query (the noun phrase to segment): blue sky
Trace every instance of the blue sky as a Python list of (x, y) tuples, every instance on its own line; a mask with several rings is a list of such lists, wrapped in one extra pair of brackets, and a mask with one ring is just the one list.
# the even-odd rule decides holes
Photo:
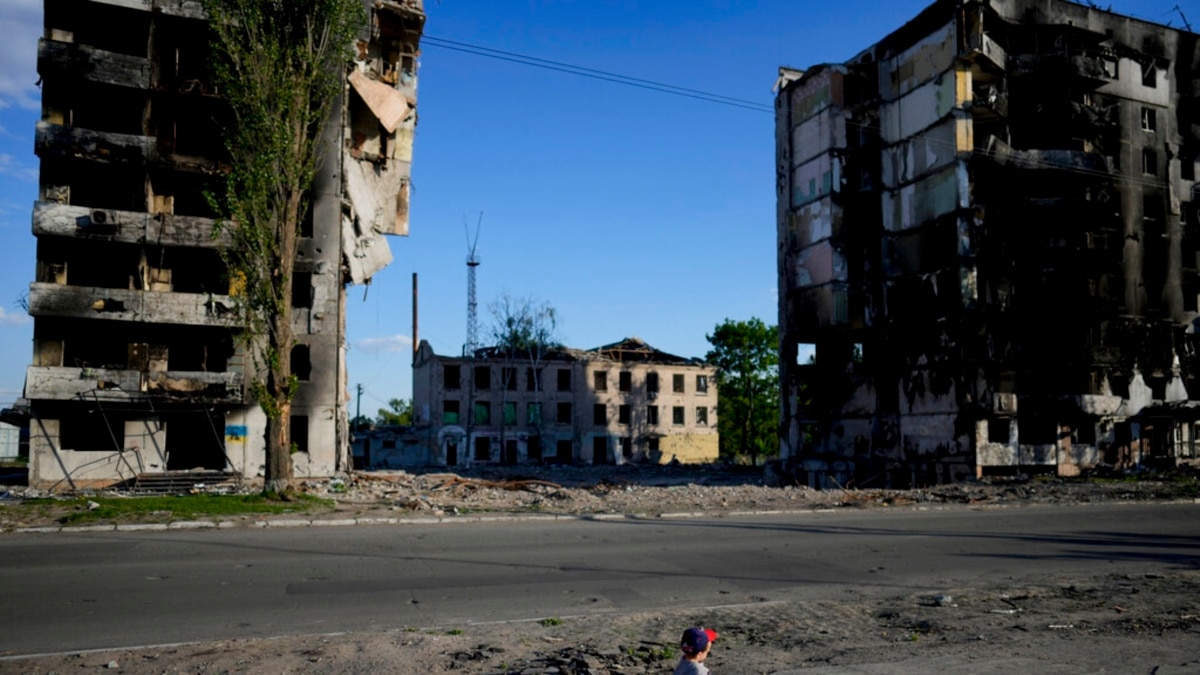
[[(419, 276), (419, 336), (441, 353), (459, 353), (466, 338), (467, 239), (463, 222), (483, 219), (478, 244), (477, 294), (480, 335), (487, 335), (490, 303), (503, 293), (546, 301), (559, 312), (561, 337), (567, 345), (588, 348), (636, 335), (660, 349), (684, 356), (703, 356), (709, 346), (704, 336), (726, 318), (776, 320), (773, 115), (741, 109), (428, 46), (421, 56), (410, 237), (390, 239), (395, 261), (368, 286), (348, 289), (349, 383), (364, 385), (363, 412), (372, 413), (389, 398), (411, 396), (412, 273)], [(428, 35), (771, 105), (777, 67), (844, 61), (908, 20), (928, 4), (925, 0), (814, 2), (803, 0), (426, 0)], [(18, 304), (34, 275), (34, 242), (29, 219), (37, 188), (37, 160), (32, 151), (38, 108), (36, 41), (41, 32), (42, 0), (0, 0), (0, 22), (8, 37), (0, 42), (0, 376), (0, 406), (19, 396), (31, 352), (32, 324)], [(1111, 0), (1112, 11), (1182, 26), (1175, 0)], [(1200, 2), (1178, 2), (1195, 26), (1200, 20)]]

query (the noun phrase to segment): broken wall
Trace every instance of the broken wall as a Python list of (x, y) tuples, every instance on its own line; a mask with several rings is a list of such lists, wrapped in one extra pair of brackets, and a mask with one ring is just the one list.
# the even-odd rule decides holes
[[(1148, 436), (1138, 420), (1163, 405), (1184, 405), (1194, 389), (1194, 324), (1197, 318), (1197, 241), (1187, 224), (1195, 191), (1196, 124), (1179, 122), (1196, 104), (1200, 52), (1194, 35), (1059, 0), (994, 0), (975, 3), (939, 2), (840, 68), (840, 91), (856, 91), (855, 78), (876, 82), (873, 93), (839, 102), (850, 130), (879, 119), (880, 138), (851, 134), (836, 151), (843, 181), (826, 198), (796, 206), (820, 185), (791, 166), (793, 155), (812, 156), (814, 143), (839, 144), (804, 96), (818, 90), (827, 65), (781, 77), (776, 122), (782, 386), (784, 394), (782, 456), (796, 459), (814, 482), (877, 475), (881, 483), (928, 482), (1025, 467), (1071, 475), (1109, 461), (1124, 467), (1167, 443), (1162, 420)], [(844, 273), (849, 298), (860, 288), (865, 310), (858, 316), (828, 283)], [(1122, 402), (1116, 409), (1101, 411), (1078, 401), (1097, 396)], [(814, 350), (815, 363), (800, 363), (799, 355)]]

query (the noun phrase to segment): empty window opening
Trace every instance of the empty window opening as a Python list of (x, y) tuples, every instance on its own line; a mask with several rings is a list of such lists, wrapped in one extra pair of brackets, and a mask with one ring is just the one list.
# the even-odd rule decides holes
[(532, 436), (528, 438), (526, 448), (527, 448), (526, 453), (529, 460), (536, 461), (540, 461), (542, 458), (542, 449), (541, 438), (538, 436)]
[(593, 374), (593, 387), (595, 391), (607, 391), (608, 389), (607, 371), (595, 371)]
[(672, 391), (675, 393), (685, 393), (685, 378), (684, 374), (673, 374), (672, 379)]
[(1026, 445), (1050, 445), (1056, 443), (1058, 435), (1058, 426), (1052, 418), (1035, 416), (1024, 417), (1019, 420), (1020, 435), (1019, 442)]
[(45, 185), (49, 186), (43, 196), (44, 200), (96, 209), (138, 211), (145, 209), (145, 175), (144, 170), (135, 175), (129, 168), (98, 163), (78, 163), (67, 166), (49, 157), (42, 162), (41, 171)]
[(572, 404), (569, 402), (558, 402), (556, 406), (556, 423), (562, 425), (567, 425), (571, 424), (572, 412)]
[(797, 343), (797, 365), (811, 365), (816, 363), (817, 349), (815, 343)]
[(1148, 175), (1157, 175), (1157, 154), (1153, 149), (1145, 148), (1142, 151), (1142, 173)]
[(608, 452), (608, 436), (597, 436), (593, 437), (592, 448), (592, 464), (605, 464), (609, 463)]
[(657, 393), (659, 390), (659, 377), (657, 372), (649, 372), (646, 376), (646, 389), (648, 393)]
[(631, 406), (627, 404), (623, 404), (618, 406), (618, 423), (623, 424), (630, 424), (631, 418)]
[[(217, 412), (211, 416), (203, 412), (174, 414), (164, 419), (166, 434), (164, 446), (167, 456), (167, 470), (189, 470), (199, 468), (210, 470), (223, 470), (227, 467), (224, 449), (225, 418), (223, 414)], [(157, 424), (155, 420), (142, 420), (135, 425), (135, 433), (151, 433)]]
[(1075, 428), (1074, 439), (1076, 443), (1087, 445), (1095, 445), (1097, 440), (1096, 425), (1093, 421), (1084, 421)]
[(632, 374), (628, 371), (623, 371), (619, 373), (619, 390), (623, 392), (630, 392), (632, 388)]
[(481, 425), (490, 424), (490, 404), (486, 401), (477, 401), (474, 405), (474, 424)]
[(651, 405), (647, 407), (647, 423), (650, 425), (658, 425), (658, 406)]
[(474, 439), (474, 459), (477, 461), (491, 461), (491, 441), (490, 437), (483, 436), (479, 436)]
[[(145, 91), (120, 88), (89, 82), (83, 82), (72, 85), (56, 81), (47, 84), (43, 89), (45, 97), (50, 99), (45, 107), (48, 113), (46, 121), (56, 124), (101, 132), (139, 136), (143, 134), (143, 114), (145, 107)], [(103, 105), (97, 105), (96, 101), (103, 101)]]
[(557, 374), (557, 391), (571, 391), (571, 371), (568, 369), (558, 369)]
[(298, 236), (302, 238), (312, 238), (314, 233), (314, 210), (310, 198), (308, 205), (300, 222)]
[(443, 409), (442, 420), (444, 424), (459, 424), (460, 414), (460, 401), (447, 399), (443, 401)]
[(627, 460), (632, 459), (633, 453), (633, 447), (632, 438), (628, 437), (622, 437), (620, 441), (622, 457)]
[[(199, 336), (199, 331), (193, 331), (193, 335), (181, 337), (172, 336), (169, 345), (157, 344), (149, 344), (146, 356), (146, 369), (153, 370), (162, 369), (160, 363), (166, 362), (166, 370), (177, 371), (197, 371), (222, 372), (226, 370), (228, 356), (232, 354), (234, 349), (229, 336), (222, 336), (205, 340)], [(296, 373), (296, 359), (294, 355), (293, 359), (292, 372)], [(310, 359), (306, 356), (301, 361), (311, 363)]]
[(293, 347), (291, 351), (290, 361), (291, 373), (297, 377), (300, 381), (307, 381), (311, 378), (312, 366), (310, 355), (310, 349), (308, 345), (298, 344)]
[(314, 290), (312, 286), (313, 276), (311, 272), (295, 272), (293, 276), (292, 285), (292, 306), (296, 308), (312, 308), (314, 301)]
[(461, 388), (461, 370), (459, 365), (443, 365), (443, 385), (445, 389), (452, 390), (456, 390)]
[(526, 391), (542, 391), (542, 372), (540, 369), (528, 368), (526, 370)]
[(85, 367), (123, 369), (127, 367), (130, 356), (128, 344), (121, 341), (114, 335), (102, 335), (98, 333), (86, 339), (73, 339), (73, 333), (67, 333), (63, 345), (62, 362), (69, 367)]
[(308, 416), (304, 415), (293, 415), (290, 416), (289, 425), (289, 430), (291, 449), (292, 453), (307, 453), (309, 450), (309, 431)]
[(88, 410), (80, 414), (74, 414), (70, 417), (60, 421), (60, 433), (59, 444), (61, 449), (77, 451), (120, 451), (124, 445), (124, 420), (116, 415), (99, 410)]
[(1153, 60), (1149, 60), (1142, 64), (1142, 85), (1149, 88), (1157, 88), (1157, 66)]
[(660, 457), (659, 438), (655, 437), (647, 439), (647, 451), (653, 461), (657, 461)]
[[(1200, 308), (1200, 302), (1198, 302), (1198, 296), (1200, 296), (1200, 281), (1194, 277), (1186, 278), (1182, 281), (1183, 307), (1184, 311), (1195, 312)], [(1197, 254), (1194, 252), (1189, 255), (1193, 261), (1196, 260)]]
[(1153, 108), (1141, 107), (1141, 129), (1148, 132), (1156, 132), (1156, 112)]
[(696, 375), (696, 394), (707, 394), (709, 384), (707, 375)]
[(474, 369), (474, 385), (476, 390), (481, 390), (485, 391), (491, 389), (490, 366), (476, 366)]
[(997, 443), (1006, 444), (1010, 442), (1011, 424), (1009, 418), (1001, 418), (997, 419), (988, 419), (988, 441), (991, 443)]
[(684, 407), (680, 406), (674, 406), (672, 409), (672, 425), (681, 426), (685, 424), (685, 414)]
[(93, 3), (87, 3), (73, 7), (71, 21), (64, 27), (72, 30), (75, 43), (91, 46), (99, 50), (144, 58), (147, 56), (146, 46), (149, 41), (150, 19), (152, 15), (148, 12), (108, 6), (95, 7)]
[(209, 107), (192, 100), (183, 105), (176, 106), (169, 113), (173, 118), (168, 122), (160, 124), (158, 130), (159, 134), (158, 139), (161, 144), (160, 150), (166, 153), (192, 157), (202, 157), (212, 155), (214, 150), (222, 153), (222, 115)]
[(697, 426), (708, 426), (708, 408), (700, 406), (696, 408), (696, 422)]
[(573, 444), (571, 440), (557, 440), (555, 445), (556, 449), (556, 460), (560, 462), (570, 462), (573, 458)]
[(502, 387), (507, 391), (516, 391), (517, 387), (517, 374), (515, 368), (507, 367), (502, 367), (501, 372)]
[(595, 404), (593, 407), (593, 424), (598, 425), (607, 425), (607, 406), (604, 404)]

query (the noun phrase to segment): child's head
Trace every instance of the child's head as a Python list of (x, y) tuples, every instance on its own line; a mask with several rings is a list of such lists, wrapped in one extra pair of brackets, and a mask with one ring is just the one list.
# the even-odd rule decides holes
[(686, 629), (681, 639), (681, 649), (685, 658), (697, 661), (702, 661), (707, 657), (713, 642), (717, 639), (718, 633), (711, 629), (697, 626)]

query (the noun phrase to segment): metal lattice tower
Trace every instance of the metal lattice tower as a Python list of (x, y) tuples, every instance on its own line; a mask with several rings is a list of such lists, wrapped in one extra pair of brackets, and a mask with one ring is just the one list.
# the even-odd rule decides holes
[(472, 356), (479, 345), (478, 340), (476, 290), (476, 268), (481, 264), (476, 252), (479, 235), (482, 223), (482, 213), (481, 211), (474, 236), (472, 237), (466, 220), (464, 217), (464, 228), (466, 232), (468, 247), (468, 254), (466, 262), (468, 271), (467, 306), (467, 325), (465, 350), (468, 356)]

